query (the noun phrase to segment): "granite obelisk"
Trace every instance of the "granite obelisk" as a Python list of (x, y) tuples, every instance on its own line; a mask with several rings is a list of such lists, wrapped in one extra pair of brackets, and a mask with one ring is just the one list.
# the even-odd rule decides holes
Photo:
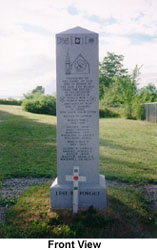
[(78, 201), (78, 207), (83, 208), (87, 208), (92, 205), (96, 208), (102, 208), (106, 207), (106, 190), (105, 177), (99, 174), (99, 94), (98, 67), (99, 63), (98, 58), (98, 34), (82, 28), (79, 26), (56, 35), (56, 52), (57, 82), (57, 177), (50, 188), (51, 204), (51, 208), (72, 208), (73, 198), (73, 183), (68, 181), (66, 176), (72, 176), (74, 167), (78, 167), (80, 176), (84, 176), (86, 180), (85, 182), (79, 182)]

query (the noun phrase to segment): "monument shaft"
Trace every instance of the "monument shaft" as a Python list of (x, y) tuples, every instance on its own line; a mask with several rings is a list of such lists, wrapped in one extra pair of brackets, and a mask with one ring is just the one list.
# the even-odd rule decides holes
[(99, 175), (99, 96), (98, 67), (99, 63), (98, 58), (98, 34), (78, 27), (61, 33), (56, 35), (56, 57), (57, 79), (57, 173), (58, 177), (51, 187), (51, 206), (55, 208), (60, 207), (72, 207), (72, 183), (68, 183), (65, 176), (72, 175), (74, 166), (78, 166), (80, 175), (86, 177), (86, 183), (79, 183), (79, 207), (88, 207), (92, 205), (96, 207), (106, 207), (106, 193), (105, 178)]
[(74, 166), (79, 166), (80, 171), (80, 175), (88, 176), (87, 183), (99, 183), (99, 111), (98, 66), (98, 35), (95, 33), (87, 33), (83, 34), (58, 34), (56, 38), (57, 40), (57, 117), (57, 137), (58, 149), (57, 153), (58, 171), (58, 184), (66, 184), (65, 176), (61, 173), (71, 174)]

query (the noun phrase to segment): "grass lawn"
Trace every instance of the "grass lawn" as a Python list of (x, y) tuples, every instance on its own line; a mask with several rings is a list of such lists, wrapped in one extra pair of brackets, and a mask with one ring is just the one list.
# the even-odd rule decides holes
[(45, 115), (35, 115), (21, 110), (21, 107), (15, 106), (0, 105), (0, 120), (4, 120), (4, 122), (0, 122), (0, 179), (12, 177), (23, 177), (28, 176), (39, 177), (43, 176), (50, 177), (55, 177), (56, 175), (56, 121), (56, 117)]
[[(0, 179), (11, 177), (16, 177), (33, 176), (39, 177), (44, 176), (54, 178), (56, 175), (57, 162), (56, 161), (56, 117), (45, 115), (32, 114), (21, 110), (21, 107), (15, 106), (0, 105), (0, 120), (4, 120), (4, 122), (0, 122)], [(149, 183), (157, 183), (157, 125), (147, 122), (113, 118), (111, 119), (100, 119), (100, 172), (105, 175), (107, 179), (116, 179), (120, 181), (140, 184)]]
[[(38, 187), (32, 187), (21, 196), (13, 207), (9, 209), (5, 224), (0, 226), (0, 237), (44, 237), (99, 237), (103, 238), (124, 237), (130, 238), (131, 237), (157, 237), (157, 214), (149, 209), (148, 202), (143, 196), (141, 191), (129, 188), (108, 187), (108, 208), (103, 211), (96, 211), (91, 208), (87, 211), (80, 211), (76, 217), (69, 211), (62, 211), (50, 212), (49, 189), (49, 185), (43, 185)], [(0, 105), (0, 120), (4, 120), (0, 124), (0, 181), (5, 178), (30, 176), (37, 177), (44, 176), (54, 178), (57, 172), (56, 153), (56, 117), (45, 115), (40, 115), (28, 113), (21, 110), (21, 107), (15, 106)], [(107, 179), (140, 185), (152, 183), (157, 183), (157, 125), (137, 120), (113, 119), (100, 119), (100, 172), (105, 175)]]
[(120, 119), (100, 119), (100, 169), (101, 173), (105, 175), (107, 179), (118, 179), (116, 180), (132, 183), (142, 184), (147, 183), (157, 183), (157, 125), (143, 121), (130, 120)]

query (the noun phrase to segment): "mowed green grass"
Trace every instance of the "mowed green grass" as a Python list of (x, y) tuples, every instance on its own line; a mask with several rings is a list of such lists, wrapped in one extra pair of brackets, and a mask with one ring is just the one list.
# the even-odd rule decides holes
[(36, 177), (46, 176), (47, 177), (56, 177), (56, 117), (45, 115), (35, 115), (21, 110), (21, 107), (15, 106), (0, 105), (0, 120), (4, 120), (4, 122), (0, 122), (0, 178), (19, 177), (31, 176)]
[(145, 121), (130, 120), (120, 119), (100, 119), (100, 167), (101, 173), (105, 174), (107, 179), (118, 179), (116, 180), (132, 183), (142, 184), (147, 183), (157, 183), (157, 124), (150, 123)]
[[(107, 208), (101, 211), (97, 211), (90, 207), (87, 211), (79, 211), (79, 215), (73, 215), (71, 211), (66, 210), (62, 211), (50, 211), (49, 185), (43, 185), (39, 186), (33, 186), (21, 195), (16, 204), (9, 209), (6, 218), (5, 224), (0, 226), (0, 238), (62, 238), (120, 238), (157, 238), (157, 216), (156, 211), (150, 210), (149, 205), (150, 201), (145, 199), (142, 192), (131, 187), (107, 187), (107, 198), (108, 204)], [(57, 172), (56, 153), (56, 117), (45, 115), (40, 115), (28, 113), (21, 110), (21, 107), (0, 105), (0, 119), (5, 121), (0, 123), (0, 175), (1, 179), (5, 178), (31, 176), (39, 177), (44, 176), (54, 178)], [(157, 165), (157, 125), (145, 122), (120, 119), (100, 119), (100, 172), (105, 175), (107, 179), (115, 179), (135, 184), (143, 184), (151, 182), (157, 183), (156, 169)]]
[[(56, 151), (56, 117), (45, 115), (32, 114), (21, 110), (21, 107), (15, 106), (0, 105), (0, 120), (4, 120), (4, 122), (0, 122), (0, 178), (19, 177), (30, 176), (39, 177), (44, 176), (54, 178), (57, 172)], [(143, 121), (138, 121), (113, 118), (111, 119), (100, 119), (100, 172), (105, 175), (107, 179), (115, 179), (126, 182), (139, 184), (150, 183), (157, 183), (157, 125)]]

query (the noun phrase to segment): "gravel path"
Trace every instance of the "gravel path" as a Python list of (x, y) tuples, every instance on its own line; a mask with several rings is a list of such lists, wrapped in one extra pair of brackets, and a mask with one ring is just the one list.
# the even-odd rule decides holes
[[(31, 186), (34, 185), (39, 185), (45, 183), (51, 184), (53, 180), (49, 178), (43, 178), (13, 178), (5, 180), (2, 183), (2, 188), (0, 188), (0, 199), (3, 199), (8, 200), (12, 198), (17, 198), (26, 190)], [(124, 183), (115, 181), (107, 180), (107, 186), (111, 186), (125, 188), (127, 187), (134, 190), (140, 190), (144, 191), (144, 195), (147, 199), (151, 201), (150, 208), (150, 209), (155, 210), (157, 209), (157, 184), (152, 184), (140, 186), (136, 186), (132, 184)], [(0, 205), (0, 223), (3, 223), (6, 211), (9, 207), (8, 204), (4, 206)]]
[(2, 197), (6, 199), (15, 198), (19, 197), (21, 194), (23, 192), (29, 188), (30, 186), (34, 185), (38, 185), (44, 183), (51, 183), (52, 181), (52, 179), (42, 177), (44, 178), (14, 178), (8, 179), (3, 181), (3, 185), (1, 189), (0, 190), (0, 198), (2, 198)]
[(114, 180), (115, 181), (111, 180), (106, 180), (107, 184), (107, 186), (121, 187), (125, 187), (126, 189), (126, 187), (135, 189), (139, 190), (143, 190), (144, 188), (144, 186), (135, 186), (135, 184), (132, 184), (123, 182), (119, 182)]

